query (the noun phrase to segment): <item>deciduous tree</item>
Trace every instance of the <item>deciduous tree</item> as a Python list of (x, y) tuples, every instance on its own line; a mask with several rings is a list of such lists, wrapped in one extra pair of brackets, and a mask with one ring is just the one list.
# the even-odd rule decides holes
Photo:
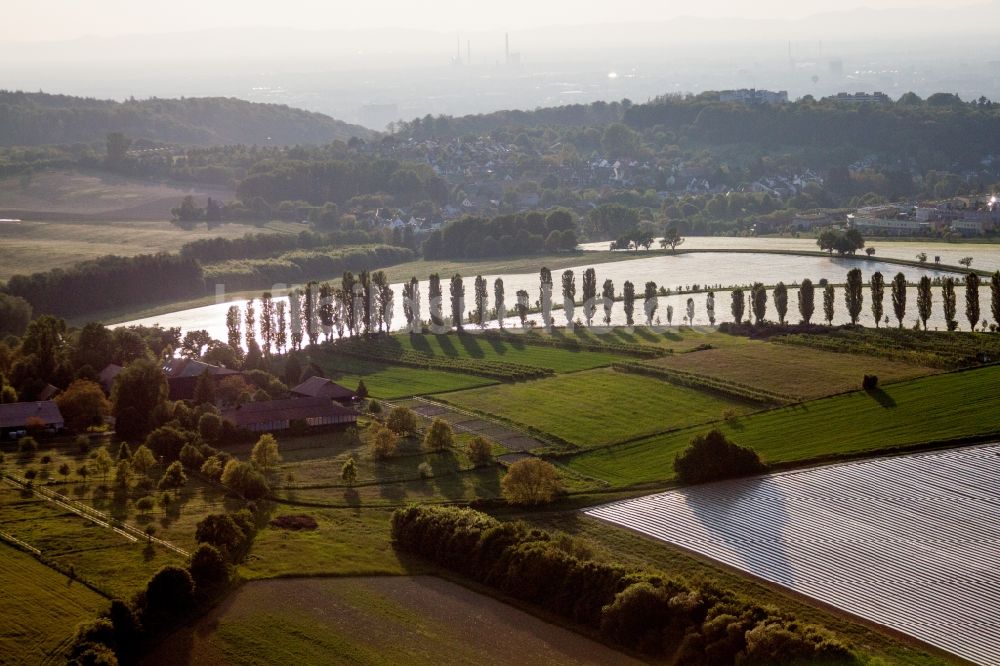
[(561, 484), (558, 473), (552, 464), (538, 458), (529, 458), (518, 461), (511, 465), (501, 482), (502, 495), (510, 504), (529, 505), (535, 505), (549, 503), (561, 489)]
[(585, 322), (588, 327), (592, 326), (593, 318), (595, 314), (596, 310), (597, 281), (596, 272), (593, 268), (589, 268), (584, 271), (582, 286), (583, 311)]
[(83, 431), (92, 426), (102, 425), (111, 412), (111, 404), (105, 396), (103, 390), (99, 384), (85, 380), (76, 380), (68, 386), (65, 391), (57, 396), (55, 400), (62, 414), (67, 425), (74, 430)]
[(461, 275), (456, 273), (451, 279), (450, 287), (451, 303), (452, 325), (459, 331), (463, 331), (463, 322), (465, 306), (465, 292), (463, 280)]
[(259, 438), (252, 450), (250, 459), (253, 466), (260, 471), (264, 473), (269, 473), (276, 470), (281, 461), (278, 442), (273, 435), (266, 433)]
[(425, 435), (423, 443), (424, 448), (431, 451), (442, 451), (452, 446), (453, 442), (453, 434), (451, 426), (444, 420), (437, 418), (432, 423)]
[(481, 328), (485, 328), (488, 320), (488, 297), (487, 280), (480, 275), (477, 275), (474, 283), (476, 311), (475, 316), (477, 325)]

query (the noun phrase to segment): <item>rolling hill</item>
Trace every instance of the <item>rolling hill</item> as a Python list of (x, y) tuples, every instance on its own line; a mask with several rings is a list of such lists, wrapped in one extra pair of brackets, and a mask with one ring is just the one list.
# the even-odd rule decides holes
[(336, 120), (326, 115), (275, 104), (252, 103), (234, 98), (213, 97), (199, 98), (128, 100), (124, 102), (39, 93), (0, 90), (0, 146), (19, 146), (103, 142), (109, 132), (122, 132), (131, 138), (175, 144), (207, 146), (233, 144), (266, 145), (323, 144), (354, 137), (369, 138), (375, 133), (365, 128)]

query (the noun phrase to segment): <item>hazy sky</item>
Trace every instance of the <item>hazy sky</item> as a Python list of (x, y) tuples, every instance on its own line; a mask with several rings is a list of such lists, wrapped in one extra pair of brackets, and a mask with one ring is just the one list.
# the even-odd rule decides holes
[(975, 4), (975, 0), (752, 0), (700, 0), (696, 4), (658, 0), (460, 0), (286, 0), (172, 0), (168, 2), (134, 0), (3, 0), (0, 40), (7, 42), (61, 40), (86, 36), (162, 32), (204, 28), (271, 25), (307, 29), (398, 27), (444, 30), (518, 29), (545, 25), (658, 20), (684, 15), (711, 17), (792, 18), (862, 6), (881, 9), (924, 6), (952, 7), (958, 4)]

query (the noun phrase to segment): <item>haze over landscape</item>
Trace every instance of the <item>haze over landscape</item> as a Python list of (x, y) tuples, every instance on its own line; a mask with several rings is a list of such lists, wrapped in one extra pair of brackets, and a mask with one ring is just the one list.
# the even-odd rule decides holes
[(136, 665), (183, 664), (683, 664), (687, 666), (1000, 666), (1000, 41), (1000, 0), (771, 0), (508, 2), (171, 2), (7, 0), (0, 25), (0, 618), (0, 664)]

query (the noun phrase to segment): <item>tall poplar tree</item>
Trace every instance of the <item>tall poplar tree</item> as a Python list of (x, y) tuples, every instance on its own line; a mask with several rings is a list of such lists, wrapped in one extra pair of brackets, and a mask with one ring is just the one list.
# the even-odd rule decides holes
[(966, 279), (965, 285), (966, 315), (970, 325), (970, 331), (974, 331), (980, 320), (980, 303), (979, 296), (980, 278), (978, 274), (970, 272)]
[(815, 311), (815, 288), (813, 282), (807, 278), (802, 281), (797, 294), (798, 308), (802, 323), (808, 325)]
[(451, 279), (450, 288), (451, 302), (452, 322), (458, 331), (462, 331), (465, 305), (465, 290), (462, 276), (456, 273)]
[(845, 302), (852, 325), (857, 324), (863, 305), (863, 277), (860, 268), (854, 268), (849, 271), (847, 275), (847, 281), (845, 287)]
[(785, 324), (788, 307), (788, 293), (786, 285), (782, 282), (778, 282), (774, 288), (772, 296), (774, 301), (776, 311), (781, 325)]
[(634, 284), (630, 281), (625, 281), (623, 288), (623, 305), (626, 316), (626, 324), (630, 327), (634, 325), (634, 314), (635, 292)]
[(881, 321), (884, 313), (883, 307), (885, 284), (883, 275), (879, 272), (874, 272), (870, 279), (870, 287), (872, 298), (871, 309), (876, 327), (879, 327)]
[(907, 284), (905, 275), (900, 271), (893, 279), (891, 286), (891, 293), (894, 315), (897, 320), (899, 329), (903, 327), (903, 321), (905, 317), (907, 297)]
[(932, 300), (931, 278), (925, 275), (920, 278), (917, 289), (917, 299), (918, 313), (924, 329), (927, 330), (927, 321), (930, 317), (932, 312)]
[(597, 280), (595, 268), (588, 268), (584, 273), (582, 287), (583, 306), (585, 322), (588, 327), (591, 327), (596, 310)]

